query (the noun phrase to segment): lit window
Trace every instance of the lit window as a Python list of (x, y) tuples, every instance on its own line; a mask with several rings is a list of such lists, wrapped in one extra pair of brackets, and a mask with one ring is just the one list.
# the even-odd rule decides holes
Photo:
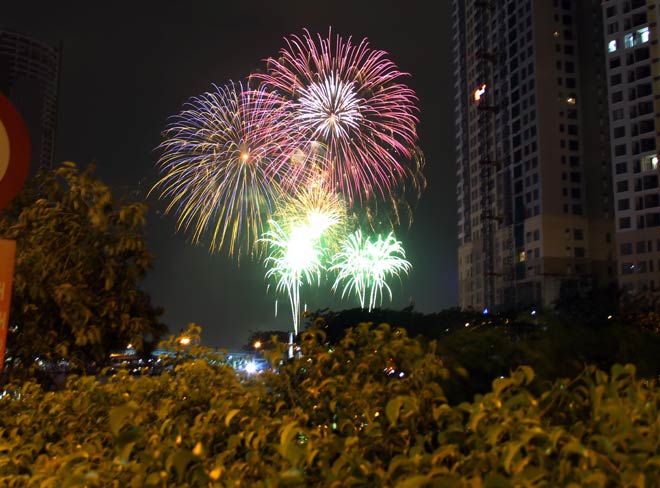
[(570, 97), (566, 100), (568, 104), (574, 105), (576, 104), (576, 100), (575, 97)]
[(641, 158), (641, 167), (642, 171), (647, 171), (656, 170), (658, 166), (658, 157), (656, 153), (651, 155), (645, 156)]
[(629, 33), (624, 36), (624, 42), (625, 48), (629, 48), (633, 47), (634, 44), (633, 35), (632, 33)]
[(645, 27), (636, 31), (636, 43), (634, 44), (639, 44), (648, 42), (650, 38), (650, 32), (649, 27)]
[(519, 254), (519, 262), (525, 262), (526, 256), (526, 252), (524, 251), (520, 251)]
[(608, 44), (608, 52), (615, 52), (617, 49), (617, 41), (615, 40), (611, 40)]

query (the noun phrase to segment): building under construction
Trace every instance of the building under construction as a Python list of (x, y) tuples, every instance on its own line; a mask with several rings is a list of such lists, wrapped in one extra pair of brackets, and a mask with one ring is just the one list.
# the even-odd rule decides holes
[(601, 4), (598, 0), (453, 0), (453, 55), (454, 59), (458, 229), (459, 305), (463, 309), (492, 310), (551, 305), (559, 297), (572, 295), (589, 288), (604, 286), (617, 280), (612, 246), (614, 238), (607, 96)]

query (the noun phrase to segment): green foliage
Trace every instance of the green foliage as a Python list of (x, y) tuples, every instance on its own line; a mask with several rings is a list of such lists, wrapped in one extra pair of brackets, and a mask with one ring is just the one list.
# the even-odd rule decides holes
[(17, 254), (8, 340), (8, 355), (12, 360), (10, 370), (24, 372), (32, 368), (36, 357), (46, 361), (56, 361), (63, 358), (82, 368), (104, 360), (110, 350), (132, 343), (141, 353), (154, 345), (166, 329), (158, 322), (159, 310), (152, 306), (149, 296), (138, 287), (152, 259), (145, 245), (144, 234), (146, 208), (143, 204), (117, 202), (108, 187), (92, 176), (92, 166), (80, 172), (73, 163), (64, 163), (60, 168), (40, 173), (0, 217), (0, 236), (17, 240)]
[(436, 343), (410, 338), (404, 329), (361, 324), (332, 346), (328, 346), (323, 331), (313, 327), (301, 335), (299, 354), (288, 360), (286, 344), (278, 343), (266, 353), (277, 370), (250, 377), (206, 360), (188, 359), (160, 376), (133, 377), (121, 372), (104, 382), (91, 377), (71, 377), (63, 391), (46, 392), (33, 383), (24, 383), (0, 400), (0, 483), (9, 487), (127, 486), (178, 487), (311, 487), (466, 487), (569, 486), (573, 487), (660, 486), (660, 392), (654, 380), (639, 380), (633, 365), (613, 365), (609, 374), (590, 365), (572, 379), (558, 379), (539, 393), (534, 370), (524, 365), (493, 381), (489, 392), (454, 407), (446, 402), (443, 390), (449, 372), (436, 353)]
[[(542, 384), (559, 378), (577, 376), (588, 363), (607, 371), (616, 363), (634, 362), (642, 376), (654, 376), (660, 369), (660, 333), (660, 315), (642, 307), (630, 306), (616, 314), (616, 291), (606, 289), (586, 296), (583, 307), (569, 301), (552, 310), (537, 311), (533, 316), (530, 312), (486, 314), (450, 309), (434, 314), (422, 314), (409, 307), (400, 311), (351, 309), (338, 312), (323, 310), (312, 313), (307, 317), (306, 326), (322, 327), (330, 344), (336, 343), (343, 335), (347, 325), (361, 321), (379, 323), (384, 322), (406, 328), (410, 336), (419, 338), (423, 341), (436, 340), (438, 353), (448, 369), (455, 373), (444, 385), (446, 395), (452, 405), (469, 400), (476, 394), (488, 392), (493, 378), (504, 375), (522, 365), (532, 366)], [(608, 301), (614, 304), (610, 309), (605, 305)]]

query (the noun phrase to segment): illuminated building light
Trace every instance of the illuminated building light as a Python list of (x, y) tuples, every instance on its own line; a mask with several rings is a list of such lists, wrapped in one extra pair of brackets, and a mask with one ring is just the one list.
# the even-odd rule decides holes
[(486, 84), (483, 84), (482, 86), (474, 91), (474, 101), (480, 101), (480, 100), (484, 95), (486, 91)]

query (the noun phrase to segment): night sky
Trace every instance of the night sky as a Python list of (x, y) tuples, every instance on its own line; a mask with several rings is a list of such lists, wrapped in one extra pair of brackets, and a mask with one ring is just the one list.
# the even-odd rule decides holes
[[(416, 91), (420, 107), (418, 131), (426, 160), (427, 191), (422, 195), (411, 229), (397, 232), (414, 267), (409, 275), (391, 283), (395, 300), (382, 306), (398, 310), (414, 301), (415, 310), (430, 314), (457, 305), (455, 178), (450, 3), (402, 0), (312, 2), (307, 0), (285, 1), (246, 1), (140, 2), (43, 1), (21, 2), (10, 0), (3, 2), (0, 26), (52, 44), (62, 43), (63, 51), (55, 164), (72, 160), (83, 168), (94, 161), (98, 177), (111, 186), (117, 195), (126, 194), (149, 204), (147, 239), (155, 258), (143, 286), (151, 295), (154, 303), (165, 308), (163, 320), (174, 333), (191, 321), (203, 326), (203, 341), (211, 347), (240, 348), (251, 330), (290, 329), (291, 323), (288, 298), (279, 296), (279, 317), (274, 317), (276, 295), (272, 289), (267, 293), (262, 263), (242, 260), (240, 266), (224, 254), (211, 255), (205, 245), (191, 245), (187, 235), (175, 233), (175, 215), (163, 215), (164, 203), (146, 195), (159, 174), (155, 165), (159, 154), (156, 149), (169, 116), (178, 113), (185, 100), (231, 80), (242, 81), (254, 70), (264, 68), (264, 58), (275, 56), (284, 45), (283, 38), (304, 29), (325, 34), (331, 26), (334, 33), (359, 41), (366, 36), (372, 48), (386, 50), (399, 69), (412, 75), (403, 81)], [(319, 292), (303, 287), (303, 300), (311, 310), (326, 308), (340, 310), (357, 306), (355, 299), (342, 302), (325, 290)]]

